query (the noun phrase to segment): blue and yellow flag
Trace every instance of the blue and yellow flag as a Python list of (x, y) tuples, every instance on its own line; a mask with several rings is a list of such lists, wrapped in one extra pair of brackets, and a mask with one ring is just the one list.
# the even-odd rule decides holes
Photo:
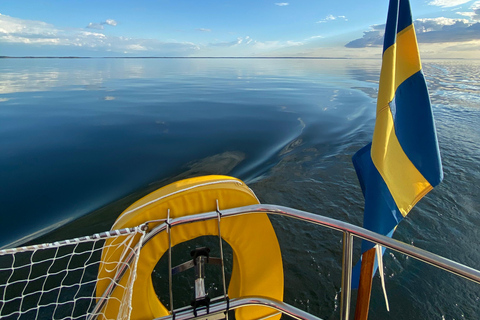
[[(384, 39), (383, 57), (377, 104), (376, 121), (372, 142), (357, 152), (353, 157), (353, 161), (365, 199), (364, 220), (365, 228), (381, 234), (391, 236), (398, 223), (408, 214), (415, 204), (443, 179), (443, 174), (435, 128), (427, 87), (422, 70), (409, 2), (408, 0), (390, 0)], [(362, 253), (373, 247), (373, 243), (362, 241)], [(359, 279), (354, 276), (360, 271), (357, 264), (352, 281), (354, 285)]]

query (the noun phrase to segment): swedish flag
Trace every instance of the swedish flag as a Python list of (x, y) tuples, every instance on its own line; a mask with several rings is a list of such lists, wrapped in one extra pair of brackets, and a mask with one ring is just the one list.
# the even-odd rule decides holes
[[(418, 201), (442, 181), (443, 174), (432, 110), (426, 84), (422, 70), (410, 7), (408, 0), (390, 0), (387, 21), (385, 30), (383, 58), (377, 103), (376, 120), (372, 143), (359, 150), (353, 157), (353, 161), (365, 199), (364, 220), (364, 227), (381, 234), (391, 236), (396, 226), (409, 212)], [(372, 243), (364, 241), (362, 245), (362, 253), (373, 247)], [(353, 283), (358, 282), (354, 275)]]

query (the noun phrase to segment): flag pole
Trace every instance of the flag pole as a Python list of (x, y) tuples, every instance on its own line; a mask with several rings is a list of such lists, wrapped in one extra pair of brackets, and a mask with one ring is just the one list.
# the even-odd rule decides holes
[(375, 247), (368, 250), (362, 254), (362, 259), (358, 290), (356, 307), (355, 312), (355, 320), (367, 320), (368, 318), (369, 307), (373, 277), (373, 273), (375, 260), (375, 255), (376, 251)]

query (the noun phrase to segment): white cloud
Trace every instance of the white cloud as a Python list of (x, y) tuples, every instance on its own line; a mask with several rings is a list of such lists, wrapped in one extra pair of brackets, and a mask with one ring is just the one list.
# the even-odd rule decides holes
[(290, 47), (293, 46), (299, 46), (304, 45), (304, 42), (298, 41), (294, 41), (288, 40), (290, 41), (286, 41), (285, 44), (285, 45)]
[(348, 20), (345, 15), (336, 16), (329, 14), (323, 19), (316, 22), (317, 23), (325, 23), (330, 21), (339, 20), (348, 21)]
[(434, 0), (430, 2), (429, 1), (429, 5), (435, 6), (446, 7), (452, 7), (470, 2), (472, 0)]
[(8, 35), (17, 37), (23, 35), (27, 36), (42, 35), (46, 38), (49, 37), (54, 37), (60, 32), (53, 25), (40, 21), (28, 20), (28, 23), (25, 23), (26, 20), (24, 20), (0, 14), (0, 36)]
[(208, 47), (231, 47), (235, 45), (239, 44), (240, 38), (238, 39), (233, 41), (225, 42), (216, 42), (208, 44)]
[(471, 8), (475, 14), (475, 15), (470, 18), (473, 20), (475, 20), (480, 21), (480, 1), (477, 1), (472, 4)]
[(112, 19), (106, 19), (108, 20), (98, 23), (93, 23), (91, 22), (85, 27), (88, 28), (102, 30), (104, 29), (104, 25), (117, 26), (118, 22)]
[(212, 30), (211, 29), (203, 28), (198, 28), (195, 30), (203, 32), (211, 32)]
[(470, 8), (473, 11), (461, 12), (456, 12), (456, 14), (468, 17), (471, 21), (480, 21), (480, 1), (477, 1), (473, 3)]
[(251, 52), (254, 52), (258, 55), (268, 55), (273, 51), (282, 49), (290, 47), (295, 47), (300, 46), (304, 44), (303, 42), (293, 41), (263, 41), (265, 42), (258, 41), (254, 41), (250, 44), (251, 46)]
[[(186, 42), (164, 42), (154, 39), (144, 39), (108, 36), (102, 33), (83, 29), (61, 29), (47, 23), (39, 21), (25, 20), (0, 14), (0, 43), (8, 45), (11, 48), (18, 48), (22, 44), (21, 53), (15, 53), (14, 55), (35, 55), (39, 47), (45, 51), (52, 52), (56, 52), (61, 49), (80, 55), (102, 55), (107, 52), (116, 53), (136, 54), (142, 52), (144, 53), (148, 51), (149, 55), (176, 56), (187, 56), (198, 51), (199, 47), (192, 43)], [(107, 20), (102, 24), (114, 25), (117, 23), (113, 20)], [(6, 51), (5, 47), (2, 47), (2, 54), (7, 55), (12, 55)], [(29, 45), (36, 45), (35, 49)], [(55, 51), (48, 48), (56, 48)]]
[[(480, 23), (473, 23), (466, 19), (454, 19), (442, 17), (434, 18), (418, 19), (414, 21), (414, 24), (417, 37), (419, 43), (437, 43), (458, 42), (480, 40)], [(371, 27), (371, 30), (365, 31), (363, 37), (352, 41), (347, 44), (346, 47), (355, 48), (359, 48), (375, 46), (383, 46), (383, 40), (385, 24), (381, 25), (375, 25)]]
[(104, 34), (95, 32), (85, 31), (79, 31), (78, 35), (84, 36), (88, 37), (91, 36), (103, 39), (106, 39), (106, 36)]
[(108, 19), (103, 23), (111, 26), (116, 26), (118, 24), (117, 21), (116, 21), (112, 19)]
[(283, 2), (281, 3), (275, 3), (275, 5), (280, 6), (288, 6), (289, 4), (290, 3)]
[(430, 18), (418, 19), (414, 21), (415, 29), (416, 33), (422, 33), (436, 31), (440, 31), (446, 26), (452, 26), (458, 23), (465, 25), (469, 24), (469, 21), (466, 19), (456, 19), (441, 17), (436, 18)]
[(244, 45), (248, 45), (255, 41), (248, 36), (244, 37), (238, 37), (236, 40), (224, 42), (217, 42), (208, 44), (208, 47), (227, 47), (225, 48), (231, 47), (235, 47), (243, 44)]
[(443, 18), (425, 19), (419, 19), (415, 21), (415, 27), (419, 42), (428, 43), (461, 42), (480, 39), (480, 23), (473, 23), (466, 19), (450, 19), (441, 17)]
[(102, 24), (98, 23), (90, 23), (85, 27), (87, 28), (94, 29), (103, 30), (104, 28), (104, 26)]
[(148, 50), (145, 46), (138, 44), (130, 44), (132, 45), (128, 45), (125, 47), (127, 50), (134, 51), (144, 51)]
[(231, 41), (211, 43), (205, 46), (201, 47), (198, 53), (199, 56), (270, 56), (274, 52), (287, 48), (292, 48), (301, 46), (305, 44), (304, 42), (291, 40), (285, 41), (260, 41), (252, 39), (249, 35), (244, 37), (239, 37), (236, 39)]
[(468, 17), (473, 20), (473, 19), (476, 15), (476, 13), (474, 12), (456, 12), (456, 14)]
[(364, 34), (362, 38), (356, 39), (346, 44), (345, 47), (350, 48), (362, 48), (376, 46), (383, 46), (383, 41), (385, 25), (373, 25), (369, 31), (364, 31)]
[(422, 58), (458, 58), (477, 59), (480, 55), (480, 41), (476, 40), (471, 41), (461, 42), (432, 43), (423, 43), (419, 44), (419, 47)]

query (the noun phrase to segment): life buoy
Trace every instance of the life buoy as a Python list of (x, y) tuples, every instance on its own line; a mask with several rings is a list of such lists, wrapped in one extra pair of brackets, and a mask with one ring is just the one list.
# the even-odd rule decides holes
[[(230, 298), (246, 296), (264, 296), (283, 301), (283, 268), (280, 248), (274, 230), (267, 215), (262, 212), (248, 215), (221, 218), (221, 237), (231, 246), (233, 253), (233, 266), (228, 292)], [(175, 182), (151, 193), (134, 203), (118, 217), (112, 228), (117, 229), (137, 226), (147, 221), (166, 219), (170, 209), (170, 219), (216, 210), (216, 200), (218, 200), (220, 210), (260, 203), (254, 193), (241, 181), (235, 178), (224, 176), (204, 176)], [(168, 234), (164, 232), (157, 235), (142, 248), (137, 265), (137, 275), (133, 286), (131, 319), (152, 319), (168, 315), (169, 312), (159, 300), (154, 290), (151, 275), (155, 266), (168, 248)], [(171, 236), (172, 246), (205, 235), (218, 235), (217, 220), (211, 220), (176, 226), (172, 228)], [(109, 284), (105, 279), (112, 276), (111, 268), (105, 267), (118, 259), (120, 253), (114, 250), (103, 250), (102, 255), (102, 263), (99, 270), (97, 288), (97, 295), (101, 295)], [(258, 319), (273, 314), (272, 309), (264, 307), (252, 306), (236, 309), (236, 319)], [(103, 311), (104, 317), (115, 319), (120, 308), (119, 303), (107, 303)], [(121, 287), (126, 285), (127, 273), (120, 283), (120, 287), (111, 294), (113, 298), (122, 294)], [(270, 319), (281, 319), (278, 314)]]

